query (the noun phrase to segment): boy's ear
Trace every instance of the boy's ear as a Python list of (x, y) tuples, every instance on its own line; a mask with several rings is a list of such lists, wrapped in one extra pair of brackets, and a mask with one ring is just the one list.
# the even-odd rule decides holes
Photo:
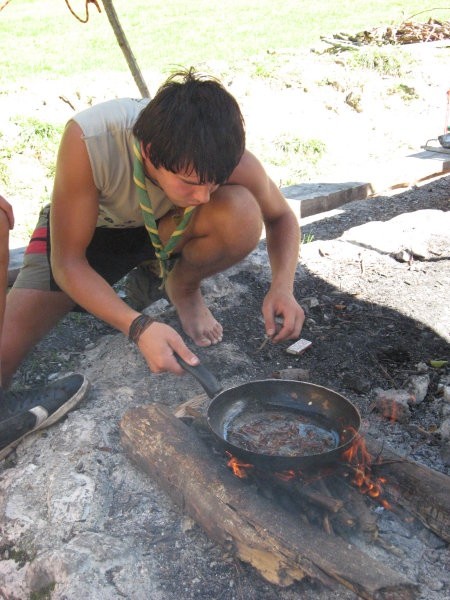
[(143, 156), (144, 157), (148, 159), (149, 157), (151, 145), (151, 143), (148, 143), (145, 147), (143, 142), (141, 142), (141, 152)]

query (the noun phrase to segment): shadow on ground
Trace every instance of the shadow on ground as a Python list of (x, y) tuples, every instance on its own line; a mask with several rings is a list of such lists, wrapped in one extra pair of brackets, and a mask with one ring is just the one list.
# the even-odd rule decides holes
[[(387, 221), (401, 214), (430, 208), (445, 211), (449, 210), (450, 190), (450, 175), (429, 183), (414, 187), (403, 192), (388, 196), (379, 196), (365, 200), (358, 201), (358, 211), (354, 209), (355, 202), (347, 203), (328, 213), (308, 218), (302, 228), (302, 236), (313, 236), (313, 240), (329, 240), (338, 238), (351, 227), (361, 225), (370, 221)], [(319, 217), (320, 223), (316, 224)]]

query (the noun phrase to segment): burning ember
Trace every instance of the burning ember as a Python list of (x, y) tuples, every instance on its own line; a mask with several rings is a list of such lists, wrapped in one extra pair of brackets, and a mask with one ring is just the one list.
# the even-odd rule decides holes
[(254, 469), (254, 465), (241, 461), (237, 458), (233, 456), (228, 452), (225, 453), (229, 458), (227, 466), (232, 470), (233, 474), (239, 478), (244, 479), (248, 477), (248, 469)]

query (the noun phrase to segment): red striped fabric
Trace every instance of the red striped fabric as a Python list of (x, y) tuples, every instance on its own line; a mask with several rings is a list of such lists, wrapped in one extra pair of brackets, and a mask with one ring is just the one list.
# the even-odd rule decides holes
[(40, 227), (36, 228), (26, 249), (25, 254), (47, 254), (47, 227)]

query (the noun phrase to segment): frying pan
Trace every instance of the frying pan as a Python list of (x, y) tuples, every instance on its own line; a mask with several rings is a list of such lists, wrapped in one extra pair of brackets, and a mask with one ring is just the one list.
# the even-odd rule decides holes
[[(203, 364), (193, 367), (175, 355), (180, 365), (198, 380), (210, 398), (206, 417), (209, 428), (220, 445), (234, 456), (260, 468), (279, 471), (309, 469), (323, 466), (339, 461), (343, 451), (351, 445), (358, 433), (361, 423), (360, 415), (356, 407), (343, 396), (327, 388), (307, 382), (274, 379), (258, 380), (249, 382), (224, 390), (216, 378)], [(300, 437), (287, 449), (270, 448), (263, 444), (250, 448), (236, 435), (240, 428), (252, 424), (255, 418), (261, 422), (279, 419), (281, 415), (286, 423), (300, 423), (295, 434)], [(306, 444), (306, 450), (302, 449), (302, 435), (323, 440), (324, 444), (319, 443), (320, 452), (310, 453), (307, 448), (315, 448)]]

